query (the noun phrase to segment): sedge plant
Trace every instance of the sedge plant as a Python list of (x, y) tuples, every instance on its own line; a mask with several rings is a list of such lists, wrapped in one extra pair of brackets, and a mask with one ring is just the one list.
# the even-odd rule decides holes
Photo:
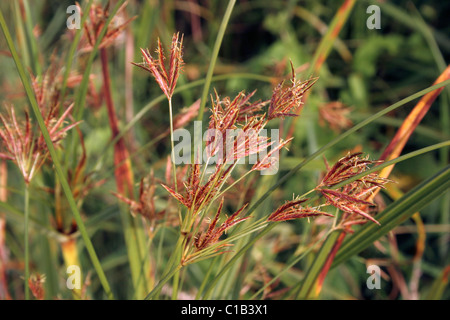
[[(450, 170), (447, 163), (411, 188), (404, 188), (404, 179), (392, 168), (439, 153), (444, 160), (450, 143), (448, 134), (420, 125), (438, 97), (445, 96), (450, 77), (439, 51), (442, 36), (435, 41), (422, 19), (419, 25), (438, 62), (441, 74), (431, 86), (425, 85), (404, 98), (390, 91), (388, 106), (372, 114), (359, 114), (359, 106), (350, 104), (348, 91), (338, 99), (331, 99), (324, 87), (344, 85), (329, 74), (327, 59), (334, 59), (333, 46), (347, 63), (368, 52), (359, 52), (354, 56), (340, 36), (359, 4), (351, 0), (341, 1), (328, 26), (316, 15), (317, 7), (289, 2), (285, 13), (280, 3), (226, 2), (224, 7), (214, 2), (144, 2), (141, 9), (133, 1), (88, 1), (75, 4), (82, 21), (80, 30), (64, 30), (60, 46), (47, 58), (44, 46), (52, 44), (52, 34), (33, 27), (33, 15), (27, 0), (14, 8), (13, 20), (27, 19), (15, 29), (19, 39), (13, 38), (1, 7), (0, 23), (8, 49), (5, 59), (13, 60), (21, 81), (4, 80), (4, 88), (23, 87), (25, 93), (5, 95), (0, 122), (0, 298), (46, 299), (50, 298), (201, 299), (317, 299), (322, 297), (355, 298), (342, 288), (342, 281), (354, 282), (361, 274), (351, 273), (355, 265), (368, 264), (371, 259), (359, 254), (366, 249), (376, 250), (389, 257), (382, 261), (403, 298), (419, 298), (421, 261), (426, 258), (427, 218), (421, 211), (448, 191)], [(269, 15), (263, 26), (279, 36), (285, 55), (275, 48), (262, 59), (271, 76), (247, 72), (258, 63), (231, 67), (219, 57), (235, 47), (227, 32), (235, 14), (257, 13), (258, 8), (280, 10), (280, 16)], [(323, 35), (310, 56), (310, 63), (300, 65), (293, 28), (284, 28), (292, 19), (303, 19)], [(411, 217), (418, 234), (415, 257), (409, 261), (397, 252), (398, 242), (391, 234)], [(369, 139), (363, 135), (379, 122), (390, 129), (389, 115), (405, 112), (401, 108), (420, 97), (416, 107), (400, 121), (392, 140), (378, 133)], [(177, 134), (195, 131), (198, 123), (207, 126), (199, 140), (191, 141), (188, 161), (178, 162)], [(444, 297), (448, 267), (425, 265), (435, 277), (429, 296), (435, 299)], [(71, 291), (60, 275), (71, 266), (81, 266), (81, 287)], [(436, 141), (420, 148), (404, 148), (416, 132)], [(191, 30), (181, 28), (171, 13), (171, 6), (188, 13)], [(23, 277), (12, 280), (10, 258), (20, 262), (23, 256)], [(408, 262), (413, 266), (410, 287), (404, 286)], [(349, 80), (356, 96), (359, 82), (359, 74)], [(200, 66), (192, 48), (210, 61)], [(386, 12), (408, 21), (387, 3)], [(220, 23), (215, 23), (215, 11), (224, 10)], [(20, 175), (24, 183), (18, 188), (13, 176)], [(58, 52), (68, 49), (68, 54), (58, 58)], [(448, 224), (433, 226), (446, 231)], [(125, 77), (122, 73), (122, 64), (127, 64)], [(337, 268), (345, 277), (336, 277)], [(269, 137), (268, 131), (281, 133)], [(149, 49), (139, 48), (153, 42)], [(62, 23), (56, 17), (52, 25)], [(211, 30), (201, 28), (207, 23)]]

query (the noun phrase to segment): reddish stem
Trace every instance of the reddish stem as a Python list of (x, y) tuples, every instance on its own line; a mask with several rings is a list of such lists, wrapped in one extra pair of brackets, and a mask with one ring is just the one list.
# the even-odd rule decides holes
[(323, 283), (330, 268), (338, 251), (341, 246), (346, 235), (346, 232), (342, 232), (339, 236), (334, 245), (327, 258), (326, 262), (325, 262), (321, 271), (318, 278), (316, 288), (316, 294), (317, 296), (320, 292), (322, 288)]
[[(127, 196), (131, 199), (134, 199), (133, 190), (133, 177), (129, 154), (123, 137), (120, 137), (114, 146), (114, 152), (115, 174), (117, 190), (121, 194)], [(112, 133), (112, 139), (115, 139), (120, 133), (118, 125), (118, 122), (112, 98), (107, 53), (106, 49), (104, 48), (100, 50), (100, 54), (104, 84), (104, 93), (110, 126)]]

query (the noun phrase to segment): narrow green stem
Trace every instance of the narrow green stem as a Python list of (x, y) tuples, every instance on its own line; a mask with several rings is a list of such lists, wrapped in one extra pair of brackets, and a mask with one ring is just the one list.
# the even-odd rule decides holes
[(204, 289), (208, 282), (210, 275), (211, 274), (213, 269), (219, 258), (219, 256), (216, 256), (211, 263), (197, 292), (195, 298), (195, 300), (199, 300), (202, 294)]
[(179, 265), (168, 272), (163, 278), (154, 288), (145, 298), (145, 300), (149, 300), (153, 298), (158, 295), (160, 291), (164, 284), (165, 284), (173, 277), (176, 272), (179, 272), (182, 267), (183, 266)]
[(180, 279), (180, 270), (178, 270), (174, 275), (173, 279), (172, 294), (172, 300), (177, 300), (178, 295), (178, 291)]
[[(175, 192), (178, 192), (177, 184), (176, 169), (175, 161), (174, 144), (174, 138), (173, 133), (174, 135), (173, 120), (173, 116), (172, 99), (170, 98), (168, 99), (169, 107), (170, 126), (171, 148), (171, 153), (172, 171), (174, 184), (174, 188)], [(178, 210), (179, 217), (180, 221), (180, 224), (182, 224), (181, 210)]]
[(330, 234), (325, 241), (317, 255), (313, 263), (308, 270), (304, 278), (303, 283), (297, 296), (297, 299), (304, 299), (308, 298), (315, 283), (317, 278), (319, 275), (334, 245), (342, 230), (336, 230)]
[(30, 295), (28, 281), (30, 275), (29, 266), (29, 187), (28, 183), (25, 183), (24, 194), (24, 215), (25, 219), (24, 224), (24, 240), (25, 256), (24, 261), (25, 259), (25, 285), (24, 290), (25, 296), (25, 300), (29, 300), (30, 299)]
[(228, 23), (235, 4), (237, 0), (230, 0), (229, 2), (221, 23), (216, 40), (214, 45), (212, 54), (211, 59), (207, 73), (206, 79), (202, 94), (200, 107), (198, 116), (198, 120), (202, 122), (207, 97), (209, 90), (214, 70), (218, 55)]
[(85, 227), (83, 220), (79, 211), (67, 180), (63, 171), (57, 154), (41, 113), (32, 89), (29, 78), (28, 78), (23, 65), (18, 55), (12, 38), (10, 32), (3, 15), (3, 13), (0, 9), (0, 26), (3, 32), (23, 85), (28, 99), (45, 141), (53, 163), (56, 172), (60, 180), (62, 187), (67, 199), (86, 247), (94, 267), (98, 275), (100, 281), (107, 295), (111, 299), (113, 299), (113, 295), (101, 265)]
[[(61, 92), (60, 96), (61, 100), (61, 104), (64, 100), (67, 88), (67, 84), (70, 73), (74, 59), (76, 50), (80, 40), (83, 29), (81, 28), (76, 30), (75, 36), (71, 44), (67, 58), (67, 63), (66, 65), (61, 87)], [(89, 1), (82, 10), (84, 12), (88, 12), (94, 0), (89, 0)], [(85, 22), (89, 15), (86, 14), (82, 16), (80, 24), (84, 26)]]
[[(178, 194), (177, 180), (175, 160), (174, 143), (174, 138), (173, 133), (174, 135), (173, 120), (173, 116), (172, 99), (170, 98), (168, 99), (169, 105), (170, 126), (171, 148), (171, 154), (172, 170), (174, 185), (174, 189)], [(172, 299), (175, 300), (177, 299), (178, 293), (179, 275), (179, 271), (177, 271), (174, 276), (173, 280), (172, 295)], [(182, 218), (180, 206), (178, 204), (178, 213), (180, 224), (181, 226), (183, 222), (183, 218)], [(177, 260), (181, 262), (181, 257)]]
[(208, 287), (204, 290), (203, 299), (208, 299), (210, 296), (217, 283), (220, 279), (234, 264), (247, 250), (253, 247), (255, 242), (262, 237), (268, 233), (276, 224), (269, 224), (266, 228), (256, 235), (238, 252), (234, 255), (222, 269), (218, 272), (213, 280), (209, 283)]
[(27, 41), (29, 47), (31, 59), (31, 66), (36, 76), (41, 74), (41, 67), (39, 62), (39, 58), (37, 44), (37, 38), (33, 34), (33, 24), (32, 17), (29, 5), (27, 0), (23, 0), (23, 6), (25, 10), (25, 16), (26, 18), (24, 22)]
[(162, 280), (155, 286), (151, 292), (147, 295), (146, 300), (150, 299), (150, 297), (155, 297), (159, 298), (160, 290), (162, 286), (161, 281), (165, 283), (171, 279), (181, 268), (182, 266), (180, 262), (182, 258), (180, 258), (184, 242), (185, 237), (183, 235), (179, 235), (175, 248), (166, 265), (165, 266), (165, 271), (162, 276)]
[[(222, 191), (216, 196), (215, 195), (215, 199), (217, 199), (242, 180), (252, 172), (254, 171), (249, 170), (251, 171), (248, 171), (243, 175), (232, 183), (232, 184)], [(224, 178), (224, 182), (226, 181)], [(230, 173), (231, 175), (231, 172)]]
[(269, 286), (282, 276), (284, 273), (295, 265), (314, 249), (318, 243), (322, 243), (323, 240), (326, 239), (333, 230), (333, 228), (332, 228), (318, 241), (312, 245), (306, 250), (302, 253), (296, 257), (295, 256), (291, 257), (287, 263), (286, 262), (286, 267), (281, 270), (282, 271), (277, 272), (277, 275), (275, 276), (261, 288), (248, 300), (254, 300), (259, 295)]

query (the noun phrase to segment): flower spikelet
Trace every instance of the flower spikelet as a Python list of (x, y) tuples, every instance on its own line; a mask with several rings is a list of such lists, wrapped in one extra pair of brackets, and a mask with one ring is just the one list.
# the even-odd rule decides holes
[(332, 217), (332, 215), (325, 212), (323, 212), (311, 207), (304, 207), (300, 205), (309, 199), (295, 199), (290, 201), (289, 201), (282, 205), (269, 216), (267, 220), (271, 222), (291, 220), (301, 218), (305, 218), (321, 216), (328, 216)]
[(166, 67), (164, 51), (160, 40), (157, 41), (156, 58), (153, 57), (148, 49), (140, 49), (143, 56), (143, 63), (132, 63), (135, 65), (151, 73), (163, 92), (169, 100), (171, 99), (176, 86), (177, 81), (184, 64), (183, 57), (183, 36), (178, 33), (173, 35), (171, 45), (168, 69)]
[(292, 74), (289, 85), (285, 85), (285, 81), (280, 82), (274, 89), (270, 103), (268, 113), (268, 120), (271, 120), (275, 118), (283, 118), (290, 115), (292, 117), (297, 116), (300, 108), (303, 103), (303, 95), (313, 86), (317, 79), (313, 78), (302, 82), (296, 79), (296, 78), (294, 69), (291, 62)]
[(324, 196), (328, 204), (332, 205), (348, 214), (356, 214), (361, 216), (378, 224), (380, 223), (366, 212), (368, 207), (376, 205), (370, 201), (370, 196), (376, 189), (383, 188), (386, 183), (391, 182), (389, 179), (383, 178), (376, 173), (371, 173), (361, 178), (334, 190), (331, 188), (351, 178), (368, 170), (371, 164), (379, 163), (379, 161), (374, 161), (368, 160), (368, 157), (363, 158), (359, 156), (363, 153), (349, 153), (338, 161), (333, 167), (329, 168), (327, 172), (319, 185), (316, 189)]
[(202, 235), (198, 235), (195, 240), (194, 244), (198, 251), (199, 251), (219, 241), (219, 239), (228, 229), (245, 220), (251, 217), (237, 218), (247, 205), (245, 205), (229, 217), (218, 227), (216, 227), (217, 223), (218, 223), (220, 214), (223, 206), (224, 200), (223, 197), (219, 206), (216, 214), (214, 218), (210, 224), (206, 232)]

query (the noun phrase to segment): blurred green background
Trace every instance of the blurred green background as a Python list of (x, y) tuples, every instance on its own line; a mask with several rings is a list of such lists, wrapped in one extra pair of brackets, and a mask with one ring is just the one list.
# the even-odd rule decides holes
[[(295, 138), (288, 154), (281, 164), (281, 171), (291, 168), (303, 158), (338, 135), (343, 130), (333, 130), (320, 117), (319, 109), (328, 103), (338, 101), (351, 108), (348, 118), (355, 123), (400, 100), (431, 85), (446, 67), (450, 58), (450, 1), (400, 1), (357, 1), (319, 73), (319, 79), (310, 95), (295, 129)], [(213, 82), (212, 86), (223, 96), (234, 96), (242, 90), (250, 92), (257, 88), (256, 99), (269, 99), (274, 85), (280, 78), (290, 73), (289, 59), (297, 69), (299, 78), (307, 79), (309, 65), (329, 25), (344, 1), (238, 0), (233, 10), (218, 57), (214, 75), (224, 76), (223, 80)], [(158, 36), (167, 48), (173, 32), (179, 31), (184, 34), (184, 59), (186, 64), (178, 87), (205, 77), (220, 24), (228, 2), (208, 0), (160, 0), (136, 1), (130, 0), (126, 10), (127, 17), (137, 16), (126, 33), (120, 36), (114, 47), (109, 50), (112, 63), (111, 78), (115, 103), (122, 127), (161, 92), (151, 76), (133, 67), (132, 105), (126, 98), (124, 73), (126, 69), (125, 43), (130, 40), (134, 49), (134, 62), (141, 61), (139, 48), (153, 48)], [(117, 200), (108, 192), (116, 188), (112, 171), (112, 148), (108, 149), (100, 169), (95, 165), (105, 151), (110, 135), (105, 107), (89, 112), (81, 126), (88, 152), (88, 171), (95, 171), (94, 180), (107, 179), (102, 186), (91, 191), (85, 199), (82, 210), (109, 277), (113, 278), (117, 298), (128, 297), (119, 285), (130, 276), (121, 269), (126, 262), (124, 243), (118, 234)], [(34, 0), (30, 2), (31, 25), (35, 33), (39, 52), (39, 61), (24, 57), (27, 65), (34, 73), (38, 64), (44, 71), (50, 63), (51, 52), (63, 58), (71, 44), (66, 39), (66, 7), (75, 3), (67, 0)], [(450, 197), (448, 193), (423, 210), (422, 218), (427, 228), (426, 248), (423, 256), (421, 285), (427, 292), (432, 282), (449, 262)], [(334, 161), (350, 150), (362, 150), (375, 159), (380, 155), (414, 105), (410, 103), (361, 130), (327, 152), (328, 161)], [(331, 299), (352, 297), (372, 299), (399, 298), (398, 293), (390, 280), (383, 280), (385, 290), (371, 291), (365, 287), (366, 272), (353, 260), (346, 265), (330, 271), (322, 297)], [(406, 145), (403, 153), (450, 139), (450, 88), (445, 88)], [(450, 161), (447, 148), (396, 165), (393, 176), (404, 193)], [(166, 103), (162, 102), (155, 105), (131, 130), (133, 137), (132, 150), (136, 150), (169, 127)], [(300, 194), (314, 187), (324, 162), (318, 159), (274, 193), (274, 200), (290, 199), (293, 193)], [(163, 178), (169, 139), (163, 139), (150, 150), (144, 150), (134, 160), (135, 180), (149, 173), (149, 164)], [(8, 58), (5, 40), (0, 36), (0, 69), (0, 97), (3, 102), (21, 92), (12, 59)], [(406, 262), (398, 268), (407, 275), (411, 272), (411, 264), (407, 263), (414, 254), (417, 237), (412, 222), (405, 222), (403, 232), (397, 236), (401, 261)], [(175, 113), (197, 100), (203, 92), (200, 85), (174, 96)], [(35, 218), (44, 221), (48, 220), (40, 213), (52, 211), (48, 206), (51, 196), (38, 188), (33, 195)], [(289, 223), (277, 229), (277, 236), (288, 243), (298, 240), (304, 225)], [(0, 7), (7, 15), (9, 28), (17, 33), (17, 1), (1, 1)], [(367, 29), (366, 22), (370, 15), (365, 12), (372, 3), (381, 8), (381, 29)], [(18, 174), (11, 165), (11, 193), (9, 202), (21, 206), (20, 188), (21, 184)], [(283, 261), (292, 248), (275, 255), (261, 247), (256, 248), (270, 261)], [(58, 275), (47, 275), (51, 294), (57, 292), (56, 283), (64, 276), (63, 271)], [(373, 247), (362, 255), (390, 260)], [(13, 222), (8, 227), (8, 243), (16, 243), (13, 230), (19, 227)], [(11, 246), (12, 257), (20, 257), (20, 248)], [(191, 271), (194, 284), (200, 271), (194, 266)], [(82, 56), (75, 67), (82, 71), (84, 62)], [(99, 285), (94, 279), (91, 290), (95, 293)], [(99, 91), (102, 78), (98, 75), (95, 82)], [(99, 73), (99, 63), (94, 63), (93, 73)], [(35, 254), (39, 256), (39, 242), (35, 242)], [(261, 210), (270, 209), (271, 203), (265, 203)], [(450, 293), (448, 289), (442, 298), (449, 299)], [(15, 33), (16, 39), (20, 44), (20, 34)]]

